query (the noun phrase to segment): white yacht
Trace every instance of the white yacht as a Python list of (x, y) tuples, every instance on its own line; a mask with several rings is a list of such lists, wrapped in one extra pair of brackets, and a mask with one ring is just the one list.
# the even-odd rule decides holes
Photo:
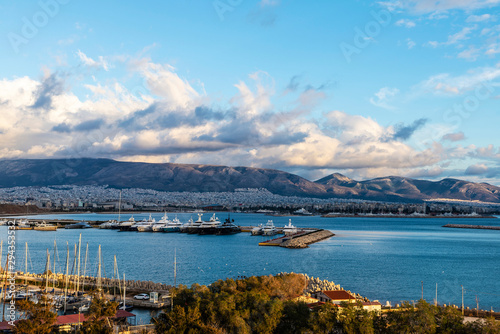
[(165, 212), (162, 218), (157, 222), (152, 225), (152, 231), (155, 232), (160, 232), (164, 229), (163, 228), (167, 226), (167, 225), (170, 221), (167, 216), (166, 212)]
[(268, 220), (268, 222), (263, 226), (262, 231), (262, 235), (267, 236), (274, 236), (277, 232), (277, 230), (275, 226), (274, 225), (272, 220)]
[(218, 230), (217, 229), (221, 224), (220, 220), (216, 217), (214, 212), (213, 217), (211, 217), (209, 221), (203, 221), (199, 227), (198, 228), (197, 233), (201, 235), (212, 234), (216, 234)]
[(139, 232), (148, 232), (152, 231), (152, 226), (155, 222), (156, 221), (150, 214), (148, 220), (144, 220), (138, 223), (137, 223), (131, 227), (133, 230), (134, 226)]
[(100, 229), (111, 229), (119, 224), (118, 223), (116, 220), (110, 220), (107, 222), (103, 223), (100, 225), (99, 226)]
[[(173, 220), (168, 222), (162, 229), (163, 232), (179, 232), (182, 226), (183, 226), (179, 219), (176, 216)], [(192, 219), (191, 220), (192, 222)]]
[(256, 227), (254, 227), (251, 231), (251, 235), (262, 235), (262, 232), (263, 226), (264, 225), (260, 224)]
[(199, 213), (198, 216), (198, 220), (197, 220), (193, 222), (191, 218), (190, 221), (187, 223), (189, 224), (185, 230), (186, 233), (193, 234), (198, 233), (198, 229), (203, 222), (202, 219), (202, 215), (204, 214)]
[(291, 235), (297, 233), (298, 229), (291, 223), (291, 219), (289, 219), (289, 221), (288, 225), (284, 226), (283, 231), (284, 235)]

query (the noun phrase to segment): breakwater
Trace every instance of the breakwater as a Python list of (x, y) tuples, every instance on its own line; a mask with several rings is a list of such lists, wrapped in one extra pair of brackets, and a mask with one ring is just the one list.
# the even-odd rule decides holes
[(456, 228), (475, 229), (479, 229), (496, 230), (500, 230), (500, 226), (493, 226), (475, 225), (457, 224), (447, 224), (442, 227), (452, 228)]
[(311, 244), (327, 239), (335, 235), (331, 231), (325, 230), (319, 229), (321, 230), (305, 231), (301, 231), (294, 234), (273, 239), (262, 242), (259, 243), (259, 246), (277, 246), (287, 248), (307, 248)]

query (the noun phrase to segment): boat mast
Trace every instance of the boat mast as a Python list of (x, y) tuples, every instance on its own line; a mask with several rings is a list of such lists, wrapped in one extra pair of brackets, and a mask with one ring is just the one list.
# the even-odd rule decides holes
[(25, 246), (25, 285), (27, 285), (27, 280), (28, 264), (28, 260), (27, 262), (28, 254), (28, 245), (26, 241)]
[(124, 287), (123, 300), (123, 304), (122, 309), (125, 310), (126, 308), (126, 286), (125, 273), (123, 273), (123, 278), (124, 282), (123, 283)]
[(5, 301), (6, 297), (7, 279), (9, 267), (9, 257), (7, 254), (6, 264), (4, 273), (5, 279), (4, 278), (3, 295), (3, 307), (2, 318), (2, 322), (6, 321), (5, 320), (5, 309), (6, 305)]
[(67, 249), (66, 264), (65, 283), (64, 303), (64, 311), (66, 314), (67, 300), (67, 296), (69, 280), (68, 274), (69, 266), (69, 245), (67, 241)]
[(77, 288), (76, 290), (78, 295), (80, 284), (80, 273), (81, 255), (81, 233), (80, 233), (78, 245), (78, 252), (77, 277)]
[[(54, 275), (56, 275), (56, 248), (57, 250), (56, 238), (54, 241), (54, 251), (53, 255), (54, 259), (53, 272)], [(53, 286), (54, 292), (55, 294), (55, 286), (56, 278), (54, 278), (53, 282)]]
[(98, 269), (97, 286), (98, 290), (101, 290), (101, 245), (99, 245), (98, 252)]
[(121, 213), (121, 202), (122, 194), (122, 190), (120, 190), (119, 201), (119, 210), (117, 223), (119, 224), (120, 223)]
[(0, 245), (0, 272), (3, 272), (3, 268), (1, 266), (1, 262), (3, 254), (3, 240), (1, 240)]
[(113, 280), (115, 281), (113, 285), (113, 296), (117, 295), (116, 294), (116, 278), (117, 276), (119, 282), (119, 278), (117, 264), (116, 255), (114, 255), (114, 265)]
[(174, 288), (172, 289), (171, 296), (171, 311), (173, 310), (174, 296), (174, 291), (176, 287), (176, 247), (174, 250)]
[(47, 257), (46, 274), (46, 285), (45, 290), (47, 293), (48, 287), (49, 278), (50, 264), (50, 254), (48, 248), (47, 249)]
[(86, 270), (88, 254), (88, 243), (87, 241), (86, 247), (86, 251), (84, 265), (83, 281), (82, 284), (82, 293), (84, 290), (85, 280), (86, 274)]

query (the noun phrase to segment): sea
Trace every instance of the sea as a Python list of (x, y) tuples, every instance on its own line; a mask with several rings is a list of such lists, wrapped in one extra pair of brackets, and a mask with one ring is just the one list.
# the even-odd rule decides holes
[[(237, 225), (246, 226), (264, 224), (271, 219), (276, 226), (285, 226), (290, 219), (295, 226), (328, 229), (336, 236), (303, 249), (258, 246), (259, 242), (269, 238), (242, 233), (224, 236), (207, 235), (203, 236), (179, 233), (121, 232), (116, 230), (88, 229), (82, 230), (60, 229), (51, 232), (39, 231), (16, 231), (16, 269), (24, 272), (26, 264), (26, 242), (28, 246), (28, 271), (41, 273), (45, 270), (47, 249), (51, 255), (52, 264), (55, 249), (56, 271), (64, 272), (68, 248), (72, 257), (80, 236), (82, 240), (82, 265), (88, 244), (86, 275), (97, 275), (98, 249), (101, 245), (103, 276), (113, 277), (115, 254), (120, 276), (126, 275), (127, 280), (140, 280), (174, 284), (174, 259), (176, 263), (176, 283), (188, 286), (196, 283), (207, 285), (220, 279), (246, 277), (254, 275), (273, 275), (284, 272), (302, 273), (331, 281), (345, 289), (385, 304), (389, 302), (393, 306), (404, 301), (417, 301), (422, 297), (432, 304), (437, 297), (437, 303), (461, 305), (463, 288), (465, 306), (489, 310), (500, 310), (500, 230), (486, 230), (443, 228), (447, 223), (500, 226), (500, 219), (470, 218), (383, 218), (299, 216), (288, 217), (246, 213), (230, 213)], [(89, 213), (25, 216), (26, 218), (104, 221), (118, 218), (118, 214), (104, 214)], [(4, 246), (0, 263), (5, 264), (8, 238), (7, 226), (0, 226), (0, 235)], [(197, 213), (168, 213), (170, 219), (177, 216), (184, 223), (190, 218), (197, 219)], [(150, 213), (133, 213), (136, 221), (149, 217)], [(221, 221), (227, 218), (228, 213), (216, 212)], [(151, 213), (152, 217), (159, 220), (164, 213)], [(128, 220), (132, 214), (121, 214), (120, 220)], [(214, 213), (205, 212), (202, 217), (207, 219)]]

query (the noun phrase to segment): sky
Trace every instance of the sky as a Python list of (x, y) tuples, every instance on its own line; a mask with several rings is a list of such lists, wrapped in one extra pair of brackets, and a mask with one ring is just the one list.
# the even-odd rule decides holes
[(313, 180), (338, 172), (358, 180), (393, 175), (434, 180), (450, 177), (500, 185), (499, 125), (500, 121), (500, 0), (459, 0), (339, 1), (243, 0), (85, 1), (63, 0), (17, 1), (0, 0), (0, 159), (39, 158), (109, 158), (122, 161), (165, 162), (272, 168), (288, 171)]

